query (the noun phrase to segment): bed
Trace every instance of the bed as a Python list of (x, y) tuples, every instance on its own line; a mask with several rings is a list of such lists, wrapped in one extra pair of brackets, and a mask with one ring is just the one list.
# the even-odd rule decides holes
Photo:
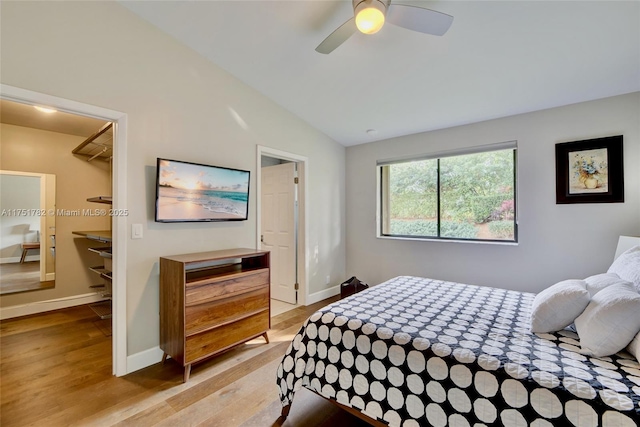
[(623, 351), (609, 357), (595, 358), (580, 354), (578, 334), (569, 329), (543, 334), (530, 332), (530, 308), (535, 294), (407, 276), (401, 276), (324, 307), (309, 317), (291, 343), (278, 368), (277, 379), (284, 418), (289, 412), (296, 390), (305, 387), (375, 425), (411, 427), (418, 426), (474, 426), (501, 425), (509, 427), (529, 426), (628, 427), (640, 425), (640, 365), (634, 357)]

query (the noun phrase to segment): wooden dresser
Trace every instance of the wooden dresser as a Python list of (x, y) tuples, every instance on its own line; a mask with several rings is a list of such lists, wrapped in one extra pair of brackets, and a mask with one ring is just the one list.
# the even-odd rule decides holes
[(240, 248), (227, 250), (160, 257), (160, 348), (164, 351), (163, 363), (168, 356), (184, 366), (184, 382), (188, 381), (192, 364), (199, 362), (211, 356), (262, 335), (268, 343), (267, 331), (270, 327), (270, 252)]

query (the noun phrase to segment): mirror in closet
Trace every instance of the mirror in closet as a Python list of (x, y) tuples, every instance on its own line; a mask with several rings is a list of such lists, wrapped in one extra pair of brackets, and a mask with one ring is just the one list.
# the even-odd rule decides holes
[(55, 284), (55, 175), (38, 173), (0, 170), (0, 295), (35, 290), (53, 288)]

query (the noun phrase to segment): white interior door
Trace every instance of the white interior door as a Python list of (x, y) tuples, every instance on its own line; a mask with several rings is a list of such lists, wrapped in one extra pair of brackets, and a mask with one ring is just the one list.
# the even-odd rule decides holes
[(261, 168), (261, 213), (262, 249), (271, 251), (271, 298), (294, 304), (296, 303), (296, 292), (295, 285), (296, 281), (295, 208), (295, 163), (286, 163)]

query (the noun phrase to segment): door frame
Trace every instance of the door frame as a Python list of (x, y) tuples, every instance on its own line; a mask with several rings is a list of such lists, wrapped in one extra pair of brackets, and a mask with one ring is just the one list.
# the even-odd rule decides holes
[(299, 289), (298, 290), (298, 305), (305, 306), (309, 296), (308, 291), (308, 270), (307, 266), (308, 242), (308, 221), (307, 223), (308, 211), (306, 197), (308, 193), (308, 181), (307, 177), (308, 161), (307, 157), (261, 145), (257, 145), (256, 178), (256, 194), (257, 200), (256, 207), (256, 248), (261, 249), (261, 211), (262, 207), (261, 194), (261, 162), (262, 156), (291, 161), (297, 163), (298, 171), (298, 195), (297, 256), (298, 278)]
[[(114, 122), (113, 173), (112, 183), (113, 195), (113, 210), (127, 209), (127, 114), (117, 111), (7, 85), (0, 83), (0, 98), (31, 105), (41, 105), (51, 107), (64, 112)], [(114, 216), (112, 220), (112, 245), (114, 249), (113, 260), (114, 268), (112, 284), (112, 374), (118, 376), (127, 375), (127, 313), (126, 306), (127, 284), (126, 279), (127, 263), (126, 228), (128, 219), (124, 216)]]

